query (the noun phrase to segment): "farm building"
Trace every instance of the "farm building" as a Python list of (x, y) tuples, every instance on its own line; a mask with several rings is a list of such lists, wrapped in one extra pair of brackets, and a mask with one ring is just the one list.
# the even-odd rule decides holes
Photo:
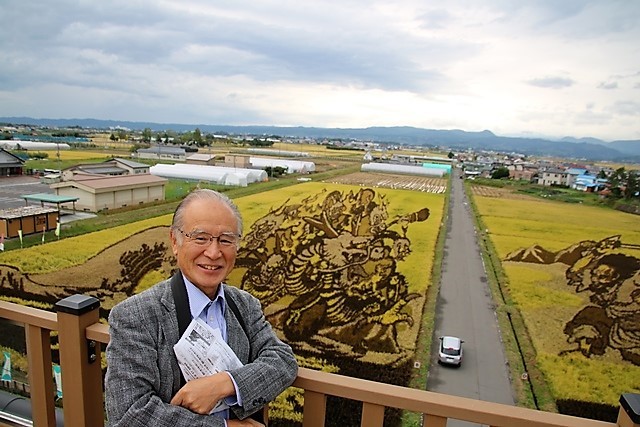
[(93, 212), (109, 209), (115, 209), (130, 206), (136, 206), (147, 203), (164, 200), (166, 179), (149, 174), (114, 176), (104, 176), (81, 173), (74, 175), (74, 179), (49, 185), (59, 196), (78, 197), (77, 209)]
[(225, 167), (240, 168), (244, 168), (248, 169), (251, 168), (250, 157), (245, 155), (227, 154), (224, 158), (224, 163)]
[(186, 163), (190, 164), (207, 165), (215, 165), (215, 161), (217, 156), (214, 154), (199, 153), (195, 153), (186, 157)]
[(4, 236), (8, 238), (18, 237), (22, 232), (22, 236), (56, 229), (59, 213), (56, 208), (31, 206), (0, 210), (0, 236)]
[(3, 149), (0, 149), (0, 176), (4, 177), (9, 176), (15, 176), (22, 175), (23, 169), (24, 160)]
[(159, 145), (149, 148), (142, 148), (137, 150), (136, 155), (138, 158), (153, 159), (157, 160), (161, 159), (177, 161), (186, 161), (186, 151), (184, 148), (171, 146), (163, 146)]
[(443, 177), (446, 173), (446, 169), (425, 167), (419, 166), (413, 166), (397, 164), (379, 163), (366, 163), (361, 166), (361, 172), (378, 172), (394, 174), (401, 174), (425, 176), (438, 177)]
[(125, 159), (115, 158), (100, 163), (82, 164), (76, 165), (63, 170), (62, 175), (62, 180), (71, 180), (75, 174), (83, 173), (107, 176), (132, 175), (149, 173), (149, 165)]
[(249, 184), (268, 180), (267, 174), (264, 170), (198, 165), (192, 165), (176, 164), (172, 165), (162, 164), (156, 164), (149, 169), (151, 174), (160, 177), (212, 182), (220, 185), (239, 186), (245, 187)]

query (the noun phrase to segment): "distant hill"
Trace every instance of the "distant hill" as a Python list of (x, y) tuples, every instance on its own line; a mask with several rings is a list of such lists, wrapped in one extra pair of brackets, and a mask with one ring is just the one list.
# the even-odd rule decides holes
[(112, 129), (119, 126), (135, 130), (151, 129), (155, 131), (172, 130), (178, 132), (191, 131), (198, 127), (202, 132), (256, 135), (276, 135), (284, 137), (299, 137), (365, 140), (386, 143), (407, 145), (442, 146), (460, 150), (466, 149), (496, 151), (508, 153), (519, 153), (537, 156), (551, 156), (577, 159), (640, 163), (640, 140), (632, 140), (607, 142), (594, 138), (583, 138), (579, 139), (568, 137), (558, 140), (538, 138), (504, 137), (495, 135), (491, 131), (471, 132), (460, 130), (436, 130), (402, 126), (389, 127), (343, 128), (295, 127), (261, 126), (243, 126), (138, 122), (89, 119), (40, 119), (25, 117), (0, 117), (0, 123), (22, 124), (55, 127), (67, 127), (74, 126), (93, 129)]

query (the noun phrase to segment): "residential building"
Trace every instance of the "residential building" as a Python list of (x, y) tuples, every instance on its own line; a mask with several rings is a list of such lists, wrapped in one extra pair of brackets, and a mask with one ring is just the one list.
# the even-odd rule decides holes
[(556, 168), (549, 168), (544, 170), (539, 173), (538, 184), (546, 186), (568, 186), (568, 175), (567, 171), (562, 169)]
[(24, 160), (17, 156), (2, 148), (0, 148), (0, 177), (19, 176), (23, 174), (23, 170)]

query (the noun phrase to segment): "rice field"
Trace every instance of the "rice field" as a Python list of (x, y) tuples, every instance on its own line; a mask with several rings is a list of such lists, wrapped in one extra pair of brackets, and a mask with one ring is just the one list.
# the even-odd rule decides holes
[(536, 362), (543, 372), (556, 400), (572, 400), (616, 405), (621, 393), (640, 393), (640, 217), (625, 213), (601, 208), (529, 199), (509, 199), (507, 203), (501, 198), (483, 195), (478, 190), (473, 198), (486, 228), (485, 233), (491, 240), (500, 258), (507, 277), (506, 289), (523, 317), (537, 354)]
[[(235, 199), (244, 219), (245, 231), (235, 268), (226, 282), (244, 289), (260, 299), (266, 316), (278, 334), (294, 348), (300, 365), (382, 382), (407, 386), (412, 372), (422, 314), (434, 262), (435, 248), (442, 220), (445, 198), (443, 194), (401, 189), (379, 188), (333, 183), (305, 182), (294, 186)], [(1, 298), (47, 309), (70, 293), (80, 292), (97, 297), (105, 309), (169, 276), (176, 266), (168, 240), (170, 214), (106, 230), (0, 254)], [(299, 416), (291, 411), (291, 401), (302, 400), (294, 389), (292, 394), (273, 403), (272, 415), (294, 421)]]

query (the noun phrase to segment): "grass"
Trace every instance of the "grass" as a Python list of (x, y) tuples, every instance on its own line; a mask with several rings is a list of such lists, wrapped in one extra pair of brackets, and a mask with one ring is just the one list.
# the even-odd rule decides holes
[(580, 204), (610, 208), (614, 208), (620, 204), (629, 204), (636, 205), (640, 204), (640, 200), (634, 200), (630, 201), (619, 199), (610, 199), (602, 198), (597, 194), (564, 187), (546, 186), (531, 183), (526, 181), (517, 180), (477, 178), (472, 181), (468, 181), (470, 185), (486, 186), (513, 190), (517, 193), (547, 200), (556, 201), (574, 204)]

